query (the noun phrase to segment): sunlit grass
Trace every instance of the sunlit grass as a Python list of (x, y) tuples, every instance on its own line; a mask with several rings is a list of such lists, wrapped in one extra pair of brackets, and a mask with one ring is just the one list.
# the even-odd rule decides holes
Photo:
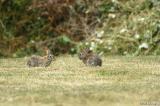
[(77, 57), (65, 56), (56, 59), (49, 67), (45, 68), (27, 68), (26, 63), (27, 58), (11, 59), (0, 59), (0, 105), (7, 106), (13, 105), (17, 106), (34, 105), (42, 106), (41, 105), (74, 106), (88, 105), (91, 106), (106, 106), (111, 105), (132, 106), (137, 106), (144, 102), (160, 102), (160, 57), (121, 57), (117, 56), (113, 57), (107, 57), (103, 58), (103, 66), (95, 68), (96, 67), (86, 67)]

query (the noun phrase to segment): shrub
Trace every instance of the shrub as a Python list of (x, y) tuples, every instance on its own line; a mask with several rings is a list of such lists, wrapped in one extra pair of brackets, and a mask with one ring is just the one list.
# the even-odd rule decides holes
[(10, 56), (22, 56), (29, 55), (36, 52), (39, 52), (42, 46), (48, 46), (55, 54), (64, 53), (75, 53), (82, 47), (87, 46), (101, 54), (109, 54), (132, 55), (150, 55), (148, 54), (156, 55), (160, 54), (160, 48), (159, 44), (160, 40), (159, 35), (160, 37), (160, 20), (159, 22), (160, 16), (159, 12), (160, 2), (157, 0), (139, 0), (135, 1), (129, 0), (124, 0), (120, 1), (116, 0), (98, 0), (100, 1), (92, 0), (1, 0), (0, 3), (0, 42), (1, 49), (0, 53), (1, 55)]

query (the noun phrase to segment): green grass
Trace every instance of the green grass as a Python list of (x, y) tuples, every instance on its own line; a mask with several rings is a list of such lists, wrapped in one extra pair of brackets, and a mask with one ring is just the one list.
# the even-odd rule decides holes
[(44, 68), (26, 68), (26, 62), (27, 58), (13, 59), (0, 59), (0, 106), (35, 106), (43, 106), (47, 105), (52, 106), (97, 106), (143, 106), (148, 103), (156, 103), (160, 105), (160, 57), (121, 57), (117, 56), (111, 57), (105, 57), (103, 60), (103, 66), (95, 68), (96, 67), (87, 67), (79, 60), (75, 57), (66, 56), (64, 57), (59, 57), (52, 63), (50, 67)]

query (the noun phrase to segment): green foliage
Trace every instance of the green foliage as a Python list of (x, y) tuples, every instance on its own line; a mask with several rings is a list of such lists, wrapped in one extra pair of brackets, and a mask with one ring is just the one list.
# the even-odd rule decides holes
[(43, 42), (42, 46), (46, 46), (52, 49), (55, 54), (65, 53), (69, 53), (73, 54), (79, 51), (80, 47), (89, 47), (93, 50), (101, 54), (108, 54), (131, 55), (160, 55), (160, 27), (160, 13), (159, 9), (160, 5), (160, 0), (139, 0), (135, 1), (129, 0), (118, 1), (110, 0), (93, 1), (87, 0), (77, 0), (79, 1), (71, 0), (64, 0), (60, 2), (59, 0), (33, 0), (4, 0), (0, 2), (0, 45), (3, 45), (0, 49), (0, 54), (4, 56), (23, 56), (38, 52), (40, 48), (36, 46)]
[(118, 8), (116, 4), (112, 2), (107, 2), (109, 3), (103, 3), (103, 4), (99, 6), (99, 11), (103, 13), (115, 12)]
[(64, 35), (63, 35), (58, 38), (58, 42), (63, 45), (67, 45), (67, 44), (71, 43), (71, 39)]
[[(100, 52), (100, 54), (111, 54), (130, 55), (134, 55), (132, 56), (141, 55), (159, 55), (159, 51), (160, 51), (159, 47), (160, 41), (160, 16), (159, 12), (160, 2), (158, 1), (146, 0), (148, 1), (132, 1), (120, 2), (108, 3), (101, 5), (101, 11), (107, 14), (108, 17), (107, 17), (105, 22), (103, 22), (103, 27), (95, 31), (91, 40), (89, 40), (82, 45), (83, 46), (89, 46), (91, 50), (96, 50)], [(114, 4), (115, 5), (110, 5), (110, 4)]]

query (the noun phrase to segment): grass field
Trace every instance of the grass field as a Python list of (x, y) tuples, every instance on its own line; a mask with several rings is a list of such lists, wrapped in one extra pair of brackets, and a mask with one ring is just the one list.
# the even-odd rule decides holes
[(44, 68), (26, 68), (26, 62), (27, 58), (11, 59), (0, 59), (0, 106), (49, 106), (154, 106), (160, 106), (160, 57), (121, 57), (117, 56), (111, 57), (105, 57), (103, 60), (103, 66), (95, 68), (93, 67), (87, 67), (80, 61), (75, 57), (65, 56), (58, 58), (52, 63), (50, 67)]

